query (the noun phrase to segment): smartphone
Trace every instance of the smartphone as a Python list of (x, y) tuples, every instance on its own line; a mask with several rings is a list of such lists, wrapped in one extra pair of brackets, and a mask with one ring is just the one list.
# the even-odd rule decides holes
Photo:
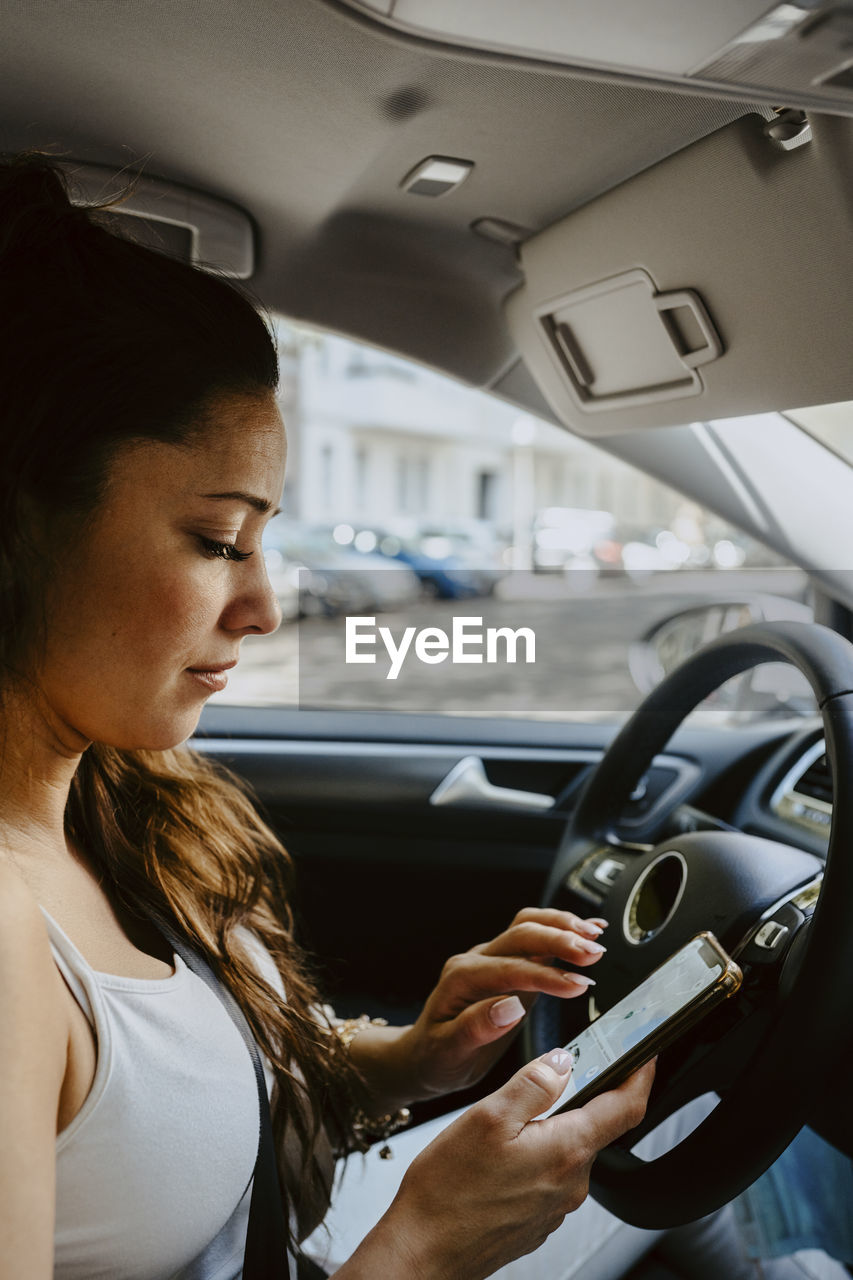
[(573, 1059), (572, 1073), (564, 1093), (540, 1118), (584, 1105), (595, 1095), (616, 1086), (739, 988), (743, 975), (736, 963), (728, 956), (712, 933), (703, 931), (676, 952), (623, 999), (602, 1014), (565, 1047)]

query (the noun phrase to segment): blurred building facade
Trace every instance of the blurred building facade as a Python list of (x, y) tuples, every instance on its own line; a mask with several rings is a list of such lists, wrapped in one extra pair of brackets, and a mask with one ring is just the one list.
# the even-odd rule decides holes
[(657, 482), (554, 425), (519, 414), (517, 408), (414, 364), (333, 335), (318, 334), (281, 322), (278, 331), (282, 374), (280, 399), (290, 439), (284, 509), (291, 516), (319, 525), (341, 522), (396, 530), (408, 524), (440, 528), (483, 526), (510, 542), (520, 514), (559, 506), (611, 512), (620, 521), (638, 525), (669, 523), (684, 500)]

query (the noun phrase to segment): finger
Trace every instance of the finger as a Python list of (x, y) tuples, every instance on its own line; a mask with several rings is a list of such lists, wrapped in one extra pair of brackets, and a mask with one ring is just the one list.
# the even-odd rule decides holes
[(476, 1049), (492, 1043), (509, 1034), (513, 1029), (518, 1027), (527, 1010), (519, 995), (512, 994), (495, 1000), (491, 997), (468, 1006), (453, 1021), (454, 1037), (460, 1036), (468, 1047)]
[(529, 1122), (538, 1117), (557, 1101), (566, 1087), (572, 1068), (571, 1055), (558, 1046), (526, 1064), (500, 1089), (476, 1106), (485, 1106), (497, 1119), (508, 1136), (515, 1139)]
[(650, 1091), (654, 1080), (656, 1061), (652, 1061), (633, 1073), (619, 1087), (600, 1094), (584, 1106), (565, 1115), (565, 1121), (575, 1121), (575, 1128), (580, 1125), (586, 1142), (592, 1152), (596, 1153), (641, 1123), (645, 1113)]
[[(489, 998), (468, 1006), (453, 1021), (454, 1035), (460, 1035), (473, 1051), (502, 1039), (519, 1026), (535, 999), (528, 998), (523, 1001), (516, 993), (496, 1000)], [(558, 994), (564, 997), (573, 995), (572, 991), (560, 990)], [(581, 994), (589, 988), (585, 985), (576, 992)]]
[[(536, 992), (562, 997), (581, 994), (595, 984), (594, 980), (586, 975), (559, 969), (550, 964), (517, 956), (487, 956), (474, 951), (452, 958), (445, 967), (440, 986), (435, 993), (438, 1003), (449, 1011), (444, 1017), (454, 1017), (465, 1007), (487, 996), (499, 997), (508, 992)], [(442, 1018), (440, 1010), (435, 1016)]]
[(588, 935), (599, 935), (607, 926), (607, 921), (602, 918), (587, 918), (581, 917), (571, 912), (551, 907), (526, 907), (517, 913), (511, 924), (531, 922), (537, 922), (571, 930)]
[(549, 925), (559, 928), (568, 929), (596, 940), (609, 923), (602, 918), (582, 918), (571, 912), (552, 908), (541, 908), (527, 907), (518, 912), (511, 923), (512, 925), (531, 922)]
[(587, 965), (595, 963), (607, 949), (600, 943), (570, 930), (532, 921), (526, 921), (512, 926), (490, 942), (477, 946), (472, 950), (484, 955), (523, 955), (531, 957), (548, 956), (576, 964)]
[(589, 964), (600, 958), (607, 949), (596, 940), (582, 936), (573, 931), (533, 922), (526, 922), (515, 925), (488, 942), (471, 949), (476, 952), (487, 955), (525, 955), (531, 957), (547, 956), (578, 964)]

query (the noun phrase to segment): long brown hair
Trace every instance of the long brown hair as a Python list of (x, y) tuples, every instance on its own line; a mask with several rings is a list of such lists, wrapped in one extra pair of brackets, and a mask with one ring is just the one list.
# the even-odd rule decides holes
[[(278, 387), (277, 357), (272, 335), (249, 295), (217, 274), (194, 268), (118, 234), (109, 207), (72, 205), (64, 173), (41, 152), (0, 159), (0, 619), (0, 691), (31, 677), (45, 632), (44, 590), (55, 567), (30, 538), (31, 513), (83, 523), (100, 503), (111, 459), (124, 442), (147, 439), (182, 444), (203, 430), (205, 405), (221, 393), (264, 394)], [(65, 817), (67, 834), (97, 868), (108, 896), (138, 918), (156, 913), (200, 950), (240, 1004), (276, 1075), (271, 1108), (283, 1175), (286, 1130), (295, 1135), (303, 1157), (302, 1176), (289, 1184), (297, 1215), (305, 1219), (324, 1201), (326, 1182), (317, 1144), (324, 1121), (341, 1147), (350, 1144), (349, 1101), (358, 1076), (323, 1019), (309, 963), (292, 936), (292, 861), (239, 780), (185, 746), (164, 751), (120, 750), (96, 742), (85, 752), (74, 778)], [(286, 1002), (258, 972), (240, 941), (239, 926), (253, 931), (270, 953), (285, 988)]]

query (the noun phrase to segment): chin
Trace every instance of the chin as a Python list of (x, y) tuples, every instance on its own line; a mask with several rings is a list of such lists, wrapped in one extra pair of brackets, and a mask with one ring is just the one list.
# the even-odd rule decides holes
[(141, 724), (135, 727), (126, 726), (122, 732), (99, 735), (97, 740), (118, 750), (138, 750), (165, 751), (183, 744), (196, 730), (200, 713), (200, 708), (190, 714), (186, 713), (153, 723)]

